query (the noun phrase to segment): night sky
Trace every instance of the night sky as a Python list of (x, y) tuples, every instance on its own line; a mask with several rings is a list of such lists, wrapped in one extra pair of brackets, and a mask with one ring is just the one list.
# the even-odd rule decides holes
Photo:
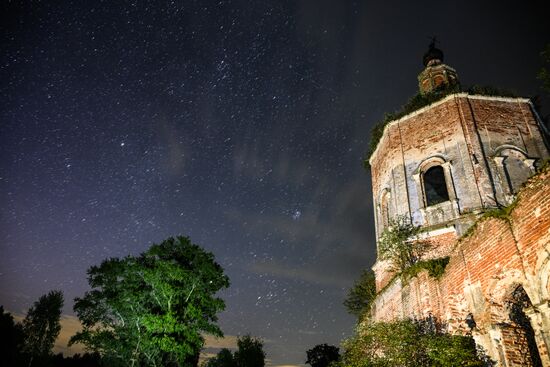
[(541, 65), (540, 53), (550, 38), (544, 3), (456, 1), (453, 5), (439, 1), (283, 1), (269, 0), (187, 1), (90, 1), (2, 2), (0, 29), (0, 303), (12, 312), (22, 314), (40, 295), (56, 288), (65, 292), (65, 314), (72, 315), (73, 299), (87, 291), (86, 268), (107, 258), (137, 254), (168, 237), (183, 234), (215, 255), (231, 280), (231, 287), (222, 293), (227, 308), (220, 316), (220, 326), (228, 337), (248, 333), (262, 338), (271, 365), (299, 365), (305, 362), (305, 351), (320, 343), (336, 344), (352, 333), (355, 320), (341, 305), (348, 289), (364, 268), (373, 265), (375, 252), (370, 176), (361, 167), (371, 128), (388, 111), (395, 110), (417, 91), (416, 76), (422, 69), (422, 57), (433, 35), (437, 35), (447, 63), (456, 69), (463, 85), (486, 84), (513, 89), (525, 96), (541, 94), (536, 74)]

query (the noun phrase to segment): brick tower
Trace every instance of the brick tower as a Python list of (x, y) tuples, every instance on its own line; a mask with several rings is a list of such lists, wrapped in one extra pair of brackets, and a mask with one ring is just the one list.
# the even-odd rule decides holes
[[(460, 92), (457, 71), (444, 63), (443, 52), (432, 43), (423, 58), (424, 69), (418, 76), (420, 95), (448, 94), (435, 102), (388, 123), (378, 144), (369, 160), (371, 169), (376, 232), (377, 239), (395, 218), (404, 217), (417, 226), (421, 226), (425, 237), (434, 245), (425, 258), (451, 257), (451, 265), (455, 259), (458, 240), (486, 211), (510, 205), (525, 182), (550, 155), (542, 130), (543, 126), (529, 99), (482, 95)], [(471, 305), (489, 301), (490, 295), (474, 294), (468, 287), (473, 287), (471, 280), (460, 279), (456, 294), (445, 288), (441, 280), (437, 284), (437, 290), (412, 289), (410, 284), (403, 284), (390, 269), (388, 262), (378, 259), (374, 266), (378, 294), (373, 312), (375, 320), (422, 316), (429, 312), (448, 321), (454, 318), (463, 320), (469, 314), (479, 317), (486, 315)], [(489, 324), (476, 338), (501, 365), (514, 365), (501, 349), (488, 336), (498, 323)], [(462, 302), (461, 315), (452, 314), (451, 297), (474, 300)], [(503, 271), (499, 263), (488, 265)], [(465, 323), (457, 322), (456, 327), (463, 327)]]

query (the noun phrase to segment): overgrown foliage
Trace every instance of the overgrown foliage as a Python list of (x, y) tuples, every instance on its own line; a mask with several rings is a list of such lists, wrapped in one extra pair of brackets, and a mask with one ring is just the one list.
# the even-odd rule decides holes
[(489, 85), (472, 85), (464, 91), (466, 93), (470, 95), (478, 95), (499, 97), (503, 97), (516, 98), (520, 95), (515, 91), (510, 89), (491, 86)]
[(340, 361), (340, 355), (338, 347), (326, 344), (320, 344), (311, 349), (306, 351), (307, 358), (306, 363), (312, 366), (310, 367), (329, 367), (332, 363)]
[(343, 343), (344, 352), (339, 367), (371, 367), (386, 366), (419, 367), (428, 366), (432, 367), (487, 366), (487, 360), (478, 353), (473, 338), (466, 336), (451, 335), (444, 332), (433, 318), (420, 321), (406, 320), (400, 321), (371, 323), (359, 325), (354, 336)]
[(214, 296), (218, 291), (229, 286), (229, 281), (222, 268), (215, 262), (212, 254), (191, 243), (187, 237), (165, 239), (161, 244), (154, 245), (137, 257), (131, 256), (122, 259), (116, 258), (105, 260), (101, 265), (92, 267), (88, 270), (89, 280), (92, 289), (81, 298), (76, 298), (74, 308), (83, 326), (83, 330), (71, 338), (70, 343), (83, 343), (88, 350), (100, 353), (104, 363), (110, 366), (176, 366), (195, 365), (204, 342), (202, 332), (219, 336), (223, 335), (216, 323), (218, 314), (225, 306), (223, 300)]
[(430, 276), (436, 279), (440, 279), (444, 273), (447, 265), (450, 259), (449, 257), (442, 257), (444, 258), (439, 258), (420, 261), (406, 269), (401, 274), (407, 278), (412, 278), (416, 276), (420, 272), (423, 270), (427, 270), (429, 275)]
[(385, 127), (391, 122), (436, 102), (451, 94), (462, 92), (474, 95), (499, 96), (504, 97), (518, 97), (517, 93), (511, 90), (487, 86), (474, 85), (464, 90), (460, 90), (459, 86), (453, 86), (437, 90), (431, 93), (425, 94), (418, 93), (412, 97), (402, 106), (400, 110), (390, 113), (385, 113), (382, 121), (378, 123), (372, 128), (368, 151), (363, 162), (365, 169), (369, 168), (369, 160), (376, 149), (383, 135)]
[(378, 242), (378, 258), (382, 260), (389, 260), (394, 271), (401, 273), (421, 260), (423, 255), (427, 252), (431, 244), (420, 236), (421, 228), (413, 225), (407, 217), (399, 215), (396, 219), (391, 219), (388, 226), (382, 233)]
[(238, 338), (237, 344), (238, 350), (233, 354), (229, 349), (225, 348), (221, 349), (216, 356), (206, 361), (201, 365), (204, 367), (263, 367), (265, 364), (265, 358), (266, 354), (263, 350), (263, 343), (260, 339), (254, 338), (249, 335), (246, 335)]
[(349, 313), (358, 317), (359, 318), (369, 310), (372, 303), (376, 296), (375, 273), (370, 269), (365, 269), (359, 278), (350, 289), (346, 298), (344, 301), (344, 305)]

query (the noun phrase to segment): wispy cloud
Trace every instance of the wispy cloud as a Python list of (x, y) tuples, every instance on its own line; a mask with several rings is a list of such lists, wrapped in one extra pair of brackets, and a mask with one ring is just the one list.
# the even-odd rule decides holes
[[(237, 225), (246, 226), (246, 231), (258, 238), (264, 238), (266, 233), (272, 234), (276, 241), (280, 241), (281, 253), (286, 253), (288, 257), (274, 257), (263, 259), (247, 265), (248, 270), (257, 274), (268, 274), (283, 278), (301, 280), (310, 283), (341, 287), (349, 287), (364, 268), (374, 261), (370, 247), (375, 245), (371, 241), (373, 229), (370, 225), (371, 200), (366, 187), (366, 180), (361, 176), (340, 187), (327, 182), (327, 187), (332, 187), (332, 194), (324, 198), (325, 202), (321, 206), (314, 197), (308, 205), (304, 206), (298, 219), (289, 213), (281, 212), (259, 213), (250, 209), (236, 208), (226, 212), (226, 216)], [(305, 250), (310, 253), (305, 260), (295, 260), (299, 256), (293, 256), (293, 251), (302, 255)]]
[(177, 139), (177, 137), (182, 135), (175, 123), (165, 118), (159, 118), (158, 125), (159, 126), (157, 138), (160, 144), (168, 149), (168, 151), (161, 163), (164, 170), (173, 177), (178, 177), (182, 175), (184, 171), (185, 165), (190, 155), (190, 151), (184, 147), (183, 142)]
[(318, 268), (294, 267), (286, 264), (282, 262), (273, 260), (268, 262), (257, 262), (251, 265), (249, 270), (257, 274), (269, 274), (272, 276), (294, 280), (301, 280), (309, 283), (332, 286), (345, 287), (349, 285), (348, 279), (339, 279), (329, 272), (321, 272)]
[(225, 348), (230, 349), (237, 349), (237, 341), (238, 337), (233, 335), (225, 335), (224, 337), (220, 338), (210, 335), (204, 335), (205, 340), (205, 344), (204, 348), (215, 349), (221, 349)]

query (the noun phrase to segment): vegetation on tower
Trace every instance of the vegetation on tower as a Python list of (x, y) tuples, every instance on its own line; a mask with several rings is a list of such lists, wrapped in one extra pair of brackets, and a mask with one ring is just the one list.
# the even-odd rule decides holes
[(431, 93), (424, 94), (418, 93), (409, 99), (399, 110), (389, 113), (385, 113), (382, 121), (375, 124), (371, 131), (371, 136), (368, 149), (363, 163), (365, 169), (370, 168), (369, 160), (376, 149), (383, 135), (385, 127), (391, 122), (436, 102), (451, 94), (460, 93), (466, 93), (470, 95), (496, 96), (517, 98), (518, 94), (511, 90), (488, 86), (474, 85), (462, 91), (458, 84), (450, 87), (439, 89)]

